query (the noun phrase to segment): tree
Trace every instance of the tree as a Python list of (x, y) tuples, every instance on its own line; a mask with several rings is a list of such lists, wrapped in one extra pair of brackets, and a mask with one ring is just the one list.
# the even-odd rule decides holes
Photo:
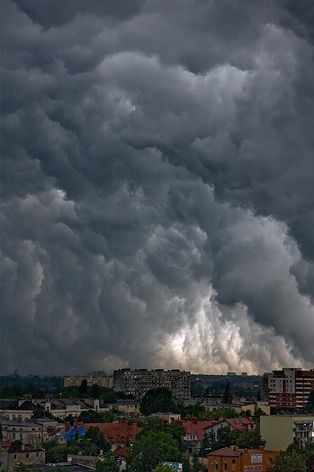
[(14, 471), (17, 472), (29, 472), (30, 470), (30, 469), (27, 465), (22, 463), (18, 463), (14, 468)]
[(192, 463), (191, 472), (205, 472), (207, 471), (207, 467), (202, 463), (196, 453), (194, 453), (192, 459)]
[(312, 390), (309, 395), (307, 405), (305, 407), (305, 411), (309, 413), (314, 413), (314, 390)]
[(173, 472), (173, 468), (169, 465), (165, 464), (160, 464), (156, 467), (155, 467), (153, 472)]
[(265, 445), (265, 442), (257, 432), (253, 431), (253, 432), (246, 430), (243, 430), (239, 431), (234, 434), (235, 438), (235, 443), (239, 448), (248, 449), (258, 448)]
[(172, 394), (168, 389), (164, 388), (157, 388), (159, 389), (154, 389), (147, 392), (144, 396), (141, 402), (140, 406), (140, 410), (145, 416), (149, 415), (153, 413), (162, 412), (174, 412), (178, 409), (176, 401), (172, 398)]
[(96, 383), (92, 385), (91, 389), (90, 394), (92, 398), (98, 398), (100, 394), (100, 390), (98, 384)]
[(78, 393), (81, 395), (87, 395), (88, 393), (88, 387), (87, 380), (85, 379), (83, 379), (81, 383), (81, 384), (78, 389)]
[(96, 462), (96, 472), (119, 472), (119, 468), (112, 453), (111, 452), (107, 452), (101, 459)]
[(179, 449), (177, 443), (169, 433), (161, 432), (149, 432), (148, 434), (137, 438), (132, 448), (128, 458), (128, 466), (130, 471), (135, 472), (146, 472), (147, 470), (151, 470), (161, 463), (166, 461), (177, 462), (183, 462), (183, 454)]
[(183, 448), (182, 438), (184, 434), (184, 430), (182, 424), (178, 422), (169, 423), (158, 418), (150, 418), (144, 425), (141, 431), (137, 437), (142, 437), (147, 435), (153, 432), (156, 433), (161, 433), (161, 432), (170, 434), (172, 438), (176, 441), (179, 449), (182, 450)]
[[(285, 452), (280, 453), (279, 457), (275, 461), (273, 465), (269, 470), (269, 472), (303, 472), (307, 471), (305, 457), (305, 453), (297, 444), (293, 444), (289, 446)], [(307, 470), (311, 472), (311, 468)]]
[(16, 440), (12, 442), (9, 447), (9, 452), (20, 452), (22, 449), (22, 441), (20, 440)]
[(108, 441), (107, 441), (103, 432), (99, 430), (100, 429), (96, 427), (92, 427), (87, 430), (87, 431), (84, 437), (83, 442), (83, 446), (85, 450), (87, 450), (89, 445), (91, 445), (95, 447), (98, 453), (102, 450), (104, 453), (110, 451), (111, 447)]
[(224, 390), (223, 399), (223, 403), (227, 404), (232, 403), (232, 398), (233, 398), (230, 387), (230, 383), (228, 381), (227, 383)]

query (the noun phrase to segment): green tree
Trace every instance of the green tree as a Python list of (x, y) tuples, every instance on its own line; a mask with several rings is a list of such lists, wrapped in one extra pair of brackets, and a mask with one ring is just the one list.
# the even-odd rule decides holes
[(22, 449), (22, 441), (20, 440), (16, 440), (12, 442), (9, 447), (9, 452), (20, 452)]
[(79, 385), (78, 391), (79, 395), (87, 395), (88, 393), (88, 387), (87, 380), (85, 379), (83, 379), (80, 386)]
[(309, 413), (314, 413), (314, 390), (312, 390), (309, 395), (307, 405), (305, 407), (305, 411)]
[(111, 447), (108, 441), (107, 441), (103, 432), (99, 430), (100, 429), (96, 427), (92, 427), (87, 430), (87, 431), (84, 437), (83, 442), (83, 447), (86, 451), (90, 445), (94, 446), (96, 448), (96, 452), (100, 452), (102, 450), (104, 453), (110, 451)]
[(14, 468), (14, 471), (17, 472), (29, 472), (30, 470), (30, 469), (27, 465), (22, 463), (18, 463)]
[(249, 449), (258, 448), (265, 445), (265, 442), (257, 432), (253, 431), (241, 430), (242, 431), (237, 431), (234, 435), (235, 440), (235, 444), (240, 448), (247, 448)]
[(196, 453), (194, 453), (192, 459), (192, 463), (191, 472), (205, 472), (207, 471), (207, 467), (202, 463)]
[(158, 465), (156, 466), (158, 467), (155, 467), (153, 472), (173, 472), (173, 468), (169, 465), (165, 464), (160, 464)]
[(174, 412), (178, 410), (178, 407), (176, 402), (173, 398), (171, 393), (168, 389), (164, 388), (157, 388), (159, 389), (154, 389), (147, 392), (143, 398), (140, 405), (140, 410), (145, 416), (149, 415), (153, 413), (162, 412)]
[(98, 384), (96, 383), (92, 385), (91, 389), (90, 394), (92, 398), (98, 398), (100, 394), (100, 390)]
[(50, 463), (54, 463), (65, 462), (67, 458), (67, 445), (63, 444), (57, 444), (50, 447), (49, 443), (47, 448), (47, 442), (46, 444), (45, 442), (44, 447), (46, 451), (46, 461)]
[(96, 462), (96, 472), (119, 472), (119, 468), (112, 453), (111, 452), (107, 452), (101, 459)]
[(306, 468), (305, 452), (297, 445), (292, 443), (285, 452), (280, 453), (279, 457), (276, 459), (272, 467), (269, 468), (269, 472), (312, 472), (313, 470)]
[(233, 397), (231, 391), (230, 387), (230, 383), (228, 381), (227, 383), (224, 390), (223, 399), (223, 403), (227, 404), (231, 404), (232, 402)]
[(182, 424), (179, 422), (175, 422), (169, 423), (159, 418), (149, 418), (144, 425), (141, 431), (137, 437), (142, 437), (147, 435), (153, 432), (156, 433), (161, 433), (161, 432), (170, 434), (177, 444), (180, 449), (182, 448), (182, 438), (184, 434), (184, 430)]
[(130, 452), (128, 459), (128, 466), (130, 471), (135, 472), (145, 472), (154, 468), (161, 463), (166, 461), (181, 462), (183, 461), (183, 457), (182, 453), (179, 449), (177, 443), (169, 433), (161, 432), (151, 432), (146, 435), (137, 438)]

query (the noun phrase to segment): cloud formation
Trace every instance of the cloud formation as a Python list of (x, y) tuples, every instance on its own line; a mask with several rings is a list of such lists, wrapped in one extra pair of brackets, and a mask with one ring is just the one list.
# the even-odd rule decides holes
[(66, 1), (43, 0), (40, 6), (29, 0), (4, 1), (2, 73), (3, 77), (1, 187), (2, 354), (2, 371), (51, 372), (67, 373), (119, 367), (183, 367), (195, 371), (217, 372), (228, 369), (254, 372), (282, 365), (313, 366), (314, 302), (314, 139), (313, 24), (310, 20), (311, 2), (304, 0), (303, 11), (287, 0), (274, 2), (215, 0)]

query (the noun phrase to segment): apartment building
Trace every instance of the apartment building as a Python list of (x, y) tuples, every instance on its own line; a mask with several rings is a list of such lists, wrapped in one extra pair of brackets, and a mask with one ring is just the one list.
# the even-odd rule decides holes
[(77, 387), (81, 386), (82, 382), (82, 381), (86, 380), (87, 384), (88, 387), (92, 386), (96, 384), (100, 387), (103, 387), (111, 389), (113, 388), (113, 377), (111, 376), (66, 376), (68, 377), (64, 377), (63, 381), (64, 385), (65, 388), (72, 387)]
[(11, 442), (19, 440), (24, 444), (35, 446), (39, 445), (43, 439), (43, 426), (32, 421), (5, 420), (1, 420), (0, 422), (2, 429), (2, 435), (3, 439)]
[(133, 395), (135, 398), (140, 399), (150, 390), (158, 388), (166, 388), (171, 391), (174, 397), (182, 401), (190, 398), (191, 392), (191, 379), (190, 372), (184, 371), (177, 369), (167, 371), (162, 369), (149, 370), (145, 369), (129, 370), (131, 369), (122, 369), (113, 371), (113, 382), (115, 391), (122, 391), (129, 395)]
[(265, 447), (270, 450), (280, 450), (284, 451), (288, 446), (294, 442), (296, 442), (302, 447), (314, 441), (314, 415), (277, 415), (265, 416), (260, 416), (260, 433), (262, 437), (266, 442)]
[(272, 407), (287, 408), (303, 408), (307, 403), (310, 392), (314, 389), (314, 369), (308, 370), (303, 370), (300, 368), (284, 368), (281, 370), (277, 370), (270, 373), (265, 373), (263, 377), (263, 397)]

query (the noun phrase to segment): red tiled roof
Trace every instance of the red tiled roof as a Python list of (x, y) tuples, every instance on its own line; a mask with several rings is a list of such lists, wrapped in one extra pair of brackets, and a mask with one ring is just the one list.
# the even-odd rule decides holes
[(255, 425), (254, 421), (249, 418), (245, 417), (239, 417), (241, 418), (236, 418), (226, 419), (225, 421), (233, 428), (238, 430), (246, 428), (251, 425)]
[(196, 434), (198, 440), (202, 440), (204, 437), (205, 432), (204, 430), (209, 427), (212, 426), (218, 422), (219, 421), (213, 420), (190, 420), (186, 421), (182, 421), (182, 425), (185, 432), (185, 434)]
[(131, 442), (134, 441), (141, 428), (137, 424), (124, 421), (125, 422), (105, 423), (85, 423), (84, 426), (88, 429), (92, 427), (96, 427), (103, 432), (107, 439), (109, 443), (113, 444), (118, 443), (125, 443), (129, 441)]
[(232, 457), (236, 457), (240, 456), (240, 452), (238, 449), (231, 447), (225, 447), (210, 453), (209, 456), (217, 456)]

